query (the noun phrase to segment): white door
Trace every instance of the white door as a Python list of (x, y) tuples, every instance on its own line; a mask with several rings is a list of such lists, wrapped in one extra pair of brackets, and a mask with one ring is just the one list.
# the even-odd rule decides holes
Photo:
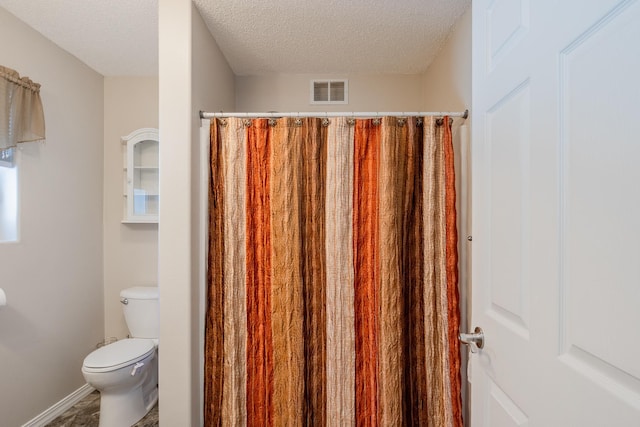
[(485, 333), (485, 347), (470, 357), (471, 423), (474, 427), (533, 426), (539, 427), (592, 426), (640, 426), (640, 1), (605, 0), (473, 0), (473, 42), (472, 171), (473, 183), (472, 301), (471, 327), (480, 326)]

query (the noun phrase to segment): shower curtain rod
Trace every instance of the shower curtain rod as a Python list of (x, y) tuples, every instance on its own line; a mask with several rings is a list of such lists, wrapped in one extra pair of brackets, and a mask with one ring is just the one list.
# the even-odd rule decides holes
[(221, 112), (206, 112), (200, 111), (200, 119), (237, 117), (246, 118), (265, 118), (298, 117), (302, 118), (307, 117), (358, 117), (362, 118), (367, 117), (396, 116), (404, 117), (413, 116), (434, 116), (441, 117), (445, 116), (454, 117), (460, 117), (464, 119), (468, 118), (468, 109), (463, 112), (261, 112), (234, 112), (229, 113)]

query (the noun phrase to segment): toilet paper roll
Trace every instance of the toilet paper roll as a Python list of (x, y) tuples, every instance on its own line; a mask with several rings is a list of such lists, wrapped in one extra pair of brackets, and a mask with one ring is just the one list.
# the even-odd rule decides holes
[(6, 304), (6, 295), (3, 289), (0, 288), (0, 306), (5, 306)]

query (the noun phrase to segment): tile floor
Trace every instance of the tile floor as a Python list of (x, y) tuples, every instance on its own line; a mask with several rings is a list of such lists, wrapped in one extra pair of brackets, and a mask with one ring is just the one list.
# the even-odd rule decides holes
[[(45, 427), (98, 427), (99, 411), (100, 396), (98, 391), (94, 391), (50, 423)], [(153, 427), (158, 426), (158, 403), (146, 414), (147, 415), (132, 427)]]

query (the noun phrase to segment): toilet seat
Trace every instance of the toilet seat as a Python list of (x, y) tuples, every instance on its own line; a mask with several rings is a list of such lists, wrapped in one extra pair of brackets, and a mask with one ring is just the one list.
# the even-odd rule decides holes
[(118, 341), (100, 348), (92, 352), (84, 359), (83, 366), (83, 371), (96, 373), (103, 372), (110, 372), (133, 364), (151, 355), (155, 350), (155, 346), (153, 341), (149, 339), (141, 339), (131, 338)]

